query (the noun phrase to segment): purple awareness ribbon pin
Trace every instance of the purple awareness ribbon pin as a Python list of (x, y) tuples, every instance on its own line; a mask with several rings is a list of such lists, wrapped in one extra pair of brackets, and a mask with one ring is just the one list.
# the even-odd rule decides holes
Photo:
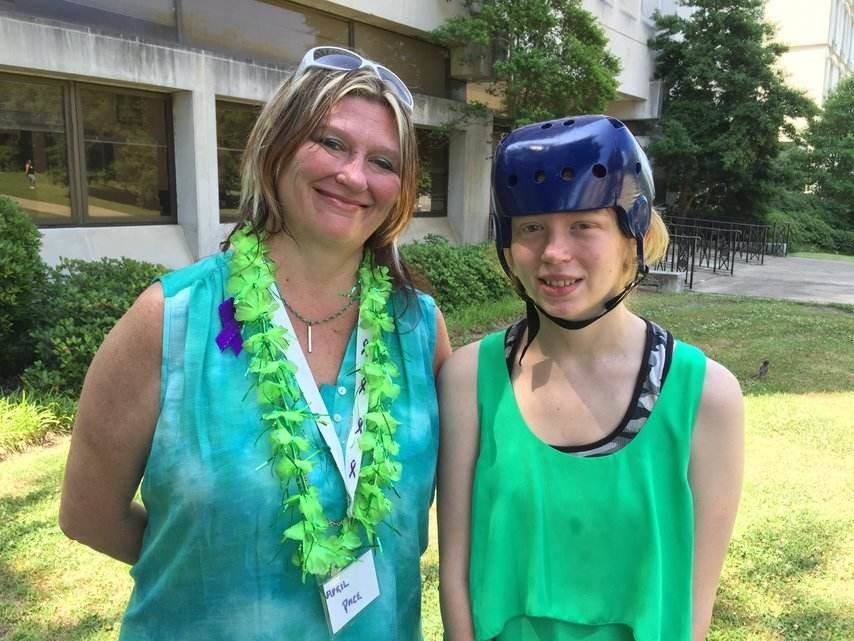
[(242, 339), (239, 325), (235, 318), (234, 298), (230, 297), (222, 302), (218, 308), (220, 317), (222, 324), (222, 329), (216, 337), (216, 342), (222, 352), (230, 347), (234, 351), (235, 355), (239, 355), (242, 350)]
[(351, 459), (350, 464), (349, 477), (351, 478), (355, 478), (356, 476), (356, 470), (355, 472), (356, 465), (356, 461)]

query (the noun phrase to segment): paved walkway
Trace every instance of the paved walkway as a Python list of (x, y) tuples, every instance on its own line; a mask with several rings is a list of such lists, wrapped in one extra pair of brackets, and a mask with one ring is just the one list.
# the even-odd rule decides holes
[(854, 262), (822, 260), (793, 257), (780, 258), (766, 256), (764, 265), (735, 262), (734, 276), (713, 274), (706, 270), (695, 270), (694, 291), (785, 299), (810, 302), (854, 304)]

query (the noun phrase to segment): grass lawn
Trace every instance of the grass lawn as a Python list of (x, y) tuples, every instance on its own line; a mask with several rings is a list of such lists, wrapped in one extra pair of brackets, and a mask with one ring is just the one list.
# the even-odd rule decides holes
[[(671, 295), (641, 293), (631, 302), (635, 310), (669, 327), (678, 337), (694, 342), (738, 374), (747, 395), (747, 465), (744, 496), (724, 574), (710, 641), (845, 641), (854, 638), (854, 443), (850, 436), (854, 424), (854, 308), (825, 306), (695, 294)], [(0, 637), (11, 641), (60, 640), (114, 640), (131, 585), (126, 566), (64, 539), (56, 524), (61, 472), (67, 450), (67, 436), (50, 446), (33, 448), (0, 462)], [(519, 302), (509, 299), (449, 316), (448, 323), (456, 346), (502, 325), (520, 313)], [(424, 628), (427, 641), (442, 639), (437, 595), (438, 577), (434, 526), (430, 546), (422, 562), (424, 578)], [(772, 361), (769, 375), (761, 380), (749, 378), (764, 358)]]
[[(39, 221), (49, 223), (62, 223), (71, 220), (69, 187), (54, 184), (50, 179), (48, 174), (39, 174), (35, 189), (30, 189), (29, 184), (23, 172), (0, 172), (0, 194), (15, 199), (25, 199), (25, 201), (36, 201), (31, 208), (19, 202), (25, 210), (35, 216)], [(130, 204), (89, 196), (88, 201), (91, 216), (133, 216), (148, 217), (161, 215), (159, 210), (149, 209)]]
[(837, 261), (854, 262), (854, 256), (820, 252), (795, 252), (787, 254), (790, 257), (807, 258), (823, 260)]

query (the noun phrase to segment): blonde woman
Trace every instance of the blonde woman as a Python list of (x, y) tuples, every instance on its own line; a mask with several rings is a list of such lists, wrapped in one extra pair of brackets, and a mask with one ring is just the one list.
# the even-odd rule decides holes
[(632, 314), (623, 301), (667, 247), (666, 227), (650, 206), (653, 198), (652, 175), (645, 155), (623, 122), (602, 116), (581, 116), (531, 125), (512, 132), (497, 149), (493, 182), (499, 256), (527, 307), (527, 318), (455, 353), (443, 370), (441, 385), (442, 429), (439, 482), (440, 571), (443, 620), (450, 641), (594, 641), (701, 641), (708, 629), (716, 589), (738, 502), (742, 467), (743, 408), (738, 382), (726, 369), (654, 323)]
[[(250, 136), (242, 169), (242, 216), (223, 252), (166, 276), (144, 293), (108, 336), (94, 360), (84, 384), (65, 477), (60, 522), (67, 535), (130, 565), (135, 584), (121, 629), (121, 641), (176, 639), (212, 640), (420, 639), (420, 556), (427, 544), (427, 516), (434, 480), (438, 428), (434, 376), (450, 349), (442, 315), (430, 298), (412, 289), (395, 244), (413, 213), (418, 171), (410, 91), (391, 71), (346, 49), (313, 48), (264, 108)], [(143, 503), (133, 500), (139, 487)]]

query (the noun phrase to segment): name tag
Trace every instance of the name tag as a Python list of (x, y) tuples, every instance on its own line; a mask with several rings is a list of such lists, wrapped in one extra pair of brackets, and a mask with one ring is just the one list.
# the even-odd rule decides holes
[(372, 550), (369, 550), (335, 576), (322, 584), (323, 595), (329, 624), (332, 634), (336, 634), (340, 630), (365, 608), (369, 604), (379, 596), (378, 583)]

